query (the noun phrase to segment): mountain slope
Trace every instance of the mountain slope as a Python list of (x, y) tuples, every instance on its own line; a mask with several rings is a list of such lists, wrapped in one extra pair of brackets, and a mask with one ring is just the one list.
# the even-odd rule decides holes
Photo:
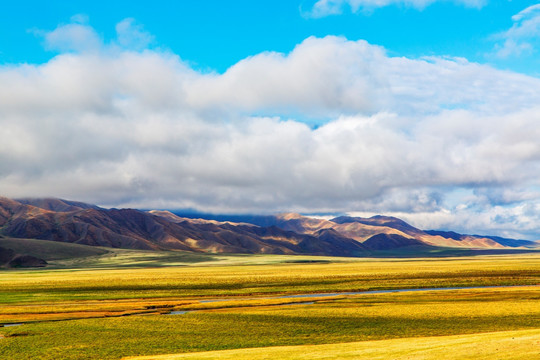
[[(424, 231), (414, 227), (399, 218), (378, 215), (370, 218), (341, 216), (328, 220), (311, 218), (292, 213), (277, 214), (271, 222), (267, 217), (265, 221), (287, 230), (310, 234), (314, 234), (321, 229), (333, 229), (343, 236), (358, 241), (371, 250), (398, 248), (403, 247), (397, 243), (384, 241), (393, 238), (400, 237), (404, 239), (415, 239), (409, 242), (411, 246), (443, 247), (460, 248), (491, 249), (502, 249), (506, 247), (515, 247), (536, 248), (540, 244), (531, 241), (507, 239), (498, 237), (471, 235), (462, 235), (454, 232), (434, 231)], [(378, 241), (385, 242), (385, 245), (374, 244)], [(375, 237), (380, 234), (387, 235)], [(369, 242), (365, 242), (369, 239), (373, 239)]]
[(369, 248), (375, 250), (387, 250), (406, 247), (413, 246), (426, 246), (426, 244), (419, 240), (395, 234), (390, 234), (380, 233), (369, 238), (362, 244)]
[[(330, 242), (325, 236), (320, 239), (316, 235), (300, 234), (275, 227), (260, 227), (244, 224), (221, 223), (213, 221), (192, 221), (162, 213), (158, 215), (133, 209), (103, 209), (91, 206), (79, 206), (73, 211), (52, 211), (47, 204), (46, 209), (0, 197), (0, 231), (3, 235), (19, 238), (31, 238), (107, 247), (156, 250), (171, 249), (199, 252), (224, 253), (312, 254), (321, 255), (357, 256), (366, 251), (364, 247), (347, 238), (337, 237)], [(33, 200), (34, 204), (43, 204)]]

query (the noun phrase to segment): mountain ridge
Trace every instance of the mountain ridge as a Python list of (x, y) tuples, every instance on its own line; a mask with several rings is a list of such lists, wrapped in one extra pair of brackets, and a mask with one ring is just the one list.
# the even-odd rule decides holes
[(342, 252), (336, 251), (328, 241), (306, 234), (300, 234), (275, 227), (260, 227), (247, 224), (218, 223), (210, 221), (191, 221), (179, 218), (171, 219), (171, 215), (160, 216), (134, 209), (107, 209), (88, 207), (66, 212), (55, 212), (51, 210), (39, 208), (41, 201), (23, 203), (0, 197), (0, 234), (14, 238), (29, 238), (76, 243), (86, 245), (149, 250), (181, 250), (197, 252), (222, 253), (250, 253), (295, 254), (354, 256), (360, 255), (364, 248), (347, 240), (345, 244), (339, 244), (345, 239), (336, 239), (338, 247), (347, 250)]
[(450, 232), (418, 229), (400, 219), (381, 215), (368, 218), (341, 216), (330, 220), (308, 217), (295, 213), (285, 213), (272, 216), (252, 216), (255, 220), (264, 222), (264, 226), (250, 223), (221, 220), (186, 218), (165, 210), (107, 209), (85, 203), (51, 198), (14, 200), (0, 197), (0, 235), (16, 238), (29, 238), (95, 246), (148, 250), (180, 250), (207, 253), (293, 254), (344, 256), (370, 256), (379, 251), (410, 249), (435, 249), (445, 247), (469, 249), (507, 249), (539, 246), (536, 242), (484, 236), (466, 235)]

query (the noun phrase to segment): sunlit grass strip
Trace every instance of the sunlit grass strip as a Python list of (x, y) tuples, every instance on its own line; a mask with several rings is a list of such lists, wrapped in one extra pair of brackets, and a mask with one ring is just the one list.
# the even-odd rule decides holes
[(352, 359), (361, 360), (412, 359), (435, 360), (464, 359), (487, 360), (499, 359), (514, 360), (523, 360), (540, 358), (540, 329), (533, 330), (511, 331), (466, 335), (385, 340), (319, 345), (282, 346), (278, 347), (255, 348), (168, 355), (136, 357), (125, 358), (131, 360), (207, 360), (211, 359), (228, 360), (277, 359), (285, 360), (310, 359), (314, 360), (321, 359)]
[(55, 302), (36, 304), (37, 303), (27, 304), (11, 304), (0, 307), (0, 316), (5, 315), (32, 314), (57, 313), (95, 311), (113, 311), (113, 312), (145, 309), (170, 308), (183, 305), (198, 304), (198, 300), (187, 301), (183, 299), (168, 299), (164, 300), (156, 299), (130, 299), (128, 300), (115, 300), (93, 301), (61, 302)]
[[(171, 312), (180, 310), (193, 311), (224, 309), (250, 307), (290, 305), (297, 303), (302, 304), (307, 301), (304, 297), (297, 299), (261, 299), (227, 300), (214, 302), (186, 301), (149, 301), (145, 300), (120, 302), (114, 301), (93, 302), (92, 304), (76, 304), (68, 305), (53, 303), (49, 305), (21, 306), (10, 305), (0, 309), (0, 324), (37, 322), (48, 321), (67, 320), (121, 316), (129, 316), (145, 314), (167, 314)], [(320, 300), (316, 298), (310, 301)]]
[(6, 324), (19, 323), (28, 323), (48, 321), (73, 320), (76, 319), (102, 318), (111, 317), (127, 316), (131, 315), (149, 313), (156, 313), (156, 311), (142, 311), (123, 311), (113, 312), (109, 311), (105, 312), (101, 311), (71, 312), (57, 313), (27, 314), (14, 316), (6, 315), (0, 316), (0, 323)]

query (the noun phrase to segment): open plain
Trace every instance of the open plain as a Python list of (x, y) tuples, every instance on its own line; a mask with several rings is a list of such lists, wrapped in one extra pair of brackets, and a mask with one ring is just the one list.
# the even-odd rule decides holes
[[(528, 254), (443, 258), (378, 259), (264, 255), (200, 255), (189, 257), (180, 252), (162, 253), (160, 267), (155, 253), (117, 251), (117, 264), (111, 254), (97, 256), (78, 267), (51, 269), (1, 271), (0, 282), (0, 350), (3, 359), (119, 359), (124, 357), (165, 355), (169, 358), (264, 358), (303, 358), (384, 358), (414, 355), (411, 358), (463, 358), (464, 353), (476, 358), (527, 359), (540, 352), (540, 254)], [(125, 269), (128, 257), (135, 262)], [(151, 266), (144, 262), (145, 254), (149, 257)], [(400, 292), (385, 292), (393, 289), (407, 290)], [(476, 343), (496, 345), (472, 346)]]

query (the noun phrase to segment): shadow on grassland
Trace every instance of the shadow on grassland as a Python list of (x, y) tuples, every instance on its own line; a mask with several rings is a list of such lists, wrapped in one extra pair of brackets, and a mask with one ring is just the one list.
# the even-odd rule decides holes
[(535, 253), (540, 254), (540, 250), (532, 249), (485, 249), (463, 248), (450, 248), (442, 247), (420, 246), (410, 246), (389, 250), (384, 250), (372, 251), (369, 256), (375, 258), (433, 258), (456, 257), (465, 257), (487, 255), (507, 255), (530, 254)]
[(151, 251), (97, 247), (77, 244), (35, 239), (0, 238), (0, 247), (11, 249), (17, 253), (39, 257), (49, 262), (46, 269), (67, 269), (90, 268), (118, 268), (175, 266), (188, 265), (201, 262), (211, 262), (219, 260), (212, 255), (179, 251)]

